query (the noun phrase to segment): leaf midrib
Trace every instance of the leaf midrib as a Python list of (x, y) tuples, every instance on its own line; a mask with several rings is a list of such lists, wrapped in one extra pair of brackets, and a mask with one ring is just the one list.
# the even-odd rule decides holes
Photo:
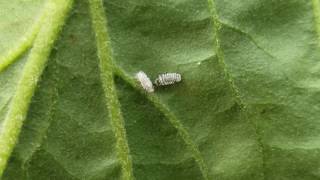
[(100, 78), (102, 82), (104, 93), (106, 97), (106, 106), (108, 110), (111, 123), (114, 133), (115, 133), (117, 153), (118, 159), (120, 162), (122, 170), (122, 178), (126, 180), (132, 180), (134, 179), (130, 154), (123, 117), (121, 112), (120, 105), (118, 99), (115, 85), (113, 77), (113, 64), (110, 46), (110, 42), (107, 27), (107, 21), (104, 10), (103, 3), (101, 0), (90, 0), (89, 2), (91, 19), (94, 32), (96, 37), (97, 51), (99, 60)]
[[(0, 133), (0, 177), (1, 177), (7, 164), (9, 158), (17, 141), (23, 122), (26, 117), (27, 112), (29, 108), (30, 102), (36, 88), (39, 79), (46, 64), (49, 55), (55, 41), (63, 25), (69, 10), (70, 10), (73, 0), (49, 0), (46, 5), (46, 12), (48, 12), (44, 18), (50, 19), (50, 21), (44, 21), (35, 40), (34, 45), (32, 49), (27, 62), (24, 67), (22, 74), (17, 86), (17, 89), (14, 95), (7, 114), (3, 122), (2, 129)], [(24, 46), (31, 45), (29, 42), (33, 41), (32, 37), (31, 37), (28, 42), (23, 45), (21, 49), (23, 50)], [(20, 50), (15, 53), (24, 52)]]
[[(175, 128), (176, 128), (182, 138), (185, 142), (187, 146), (191, 151), (193, 155), (195, 160), (199, 166), (201, 172), (205, 180), (209, 179), (208, 178), (208, 169), (197, 146), (193, 141), (189, 134), (185, 129), (181, 123), (171, 111), (162, 103), (158, 97), (152, 94), (147, 94), (139, 87), (134, 79), (133, 79), (122, 70), (118, 67), (112, 62), (112, 56), (108, 47), (106, 47), (100, 51), (102, 52), (106, 50), (110, 52), (105, 52), (109, 57), (109, 67), (113, 67), (113, 71), (111, 69), (107, 69), (112, 72), (113, 72), (133, 87), (133, 88), (137, 90), (147, 97), (147, 99), (155, 105), (155, 107), (159, 109), (165, 116), (173, 126)], [(105, 32), (99, 35), (100, 34), (96, 32), (97, 39), (101, 38), (100, 40), (102, 45), (107, 45), (108, 39), (107, 29), (104, 29)], [(100, 29), (107, 28), (106, 17), (101, 11), (100, 14), (100, 20), (103, 19), (101, 25)], [(115, 89), (113, 80), (110, 76), (108, 81), (103, 81), (103, 83), (106, 83), (105, 87), (109, 87), (109, 91), (111, 86), (113, 90)], [(112, 95), (107, 95), (108, 91), (105, 91), (107, 99), (112, 99), (117, 102), (116, 94)], [(124, 124), (123, 120), (118, 118), (117, 123), (121, 122), (120, 124), (124, 129)], [(129, 158), (129, 149), (125, 150), (126, 152), (127, 158)], [(100, 10), (103, 9), (101, 0), (100, 3)], [(102, 60), (101, 56), (104, 54), (99, 54), (99, 56)], [(118, 110), (120, 114), (120, 108), (117, 108), (117, 112)], [(95, 28), (95, 31), (99, 30), (99, 28)], [(103, 73), (107, 73), (102, 68)], [(120, 134), (125, 134), (125, 132), (120, 132)], [(95, 11), (91, 10), (91, 12), (99, 12)], [(98, 37), (103, 34), (105, 36)], [(98, 45), (98, 52), (99, 50), (99, 43)], [(128, 140), (122, 136), (126, 141)], [(128, 146), (127, 144), (122, 146)], [(123, 165), (126, 166), (126, 164)]]

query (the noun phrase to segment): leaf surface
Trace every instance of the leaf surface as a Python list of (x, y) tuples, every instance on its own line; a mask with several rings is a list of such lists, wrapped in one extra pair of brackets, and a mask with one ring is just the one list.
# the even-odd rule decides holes
[[(272, 179), (315, 180), (320, 178), (319, 169), (318, 133), (319, 101), (319, 2), (302, 0), (277, 1), (261, 0), (242, 1), (212, 0), (136, 0), (126, 1), (122, 0), (56, 1), (23, 1), (27, 5), (17, 4), (0, 3), (0, 7), (8, 15), (0, 20), (0, 42), (9, 40), (6, 46), (0, 46), (0, 104), (0, 171), (3, 179), (117, 179), (158, 180), (169, 179), (212, 180), (216, 179), (231, 180), (260, 180)], [(160, 72), (180, 72), (183, 79), (181, 83), (166, 87), (157, 87), (155, 93), (144, 92), (133, 76), (142, 69), (154, 80)], [(20, 25), (16, 33), (4, 28), (15, 22)], [(29, 10), (30, 14), (18, 10), (10, 12), (11, 7)], [(27, 26), (30, 32), (21, 33)], [(24, 37), (28, 40), (17, 41)]]

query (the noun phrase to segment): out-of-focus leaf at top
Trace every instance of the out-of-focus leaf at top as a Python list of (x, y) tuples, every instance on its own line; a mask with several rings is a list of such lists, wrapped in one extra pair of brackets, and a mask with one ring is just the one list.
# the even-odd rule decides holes
[(1, 11), (0, 12), (0, 51), (0, 55), (8, 51), (12, 50), (12, 47), (17, 46), (28, 36), (26, 32), (31, 31), (30, 29), (35, 22), (36, 22), (40, 15), (43, 8), (43, 0), (14, 0), (6, 1), (4, 0), (0, 2)]

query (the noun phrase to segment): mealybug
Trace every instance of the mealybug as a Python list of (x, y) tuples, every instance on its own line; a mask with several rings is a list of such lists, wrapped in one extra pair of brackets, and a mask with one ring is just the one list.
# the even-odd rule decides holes
[(157, 79), (155, 81), (155, 85), (160, 86), (170, 85), (181, 81), (181, 75), (177, 73), (162, 73), (164, 74), (159, 74)]
[(136, 78), (140, 83), (143, 89), (144, 89), (148, 92), (151, 93), (149, 92), (154, 92), (154, 88), (152, 83), (148, 76), (142, 71), (139, 71), (135, 76)]

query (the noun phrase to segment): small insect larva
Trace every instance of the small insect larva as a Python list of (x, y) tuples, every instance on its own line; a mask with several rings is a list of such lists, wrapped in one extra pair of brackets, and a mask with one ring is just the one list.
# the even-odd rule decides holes
[(159, 74), (157, 79), (155, 81), (155, 85), (160, 86), (162, 86), (174, 84), (181, 81), (181, 75), (177, 73), (162, 73), (164, 74)]
[(154, 88), (152, 82), (149, 78), (143, 71), (139, 71), (135, 76), (136, 78), (140, 83), (143, 89), (144, 89), (148, 92), (150, 92), (148, 93), (154, 92)]

